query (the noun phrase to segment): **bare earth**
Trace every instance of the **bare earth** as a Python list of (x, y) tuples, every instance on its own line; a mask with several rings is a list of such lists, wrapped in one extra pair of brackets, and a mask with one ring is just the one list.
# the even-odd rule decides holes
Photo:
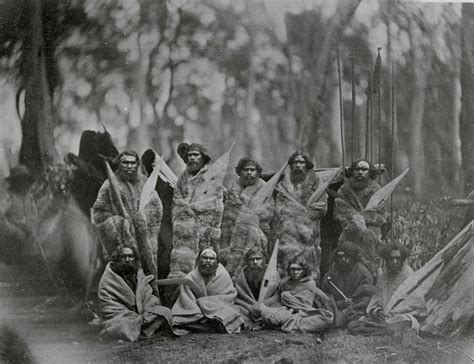
[(25, 271), (19, 267), (7, 267), (0, 264), (0, 321), (15, 329), (27, 342), (38, 363), (189, 363), (194, 362), (241, 363), (378, 363), (386, 362), (407, 363), (472, 363), (469, 358), (474, 358), (474, 339), (466, 339), (455, 342), (442, 341), (431, 338), (421, 338), (410, 332), (395, 336), (367, 338), (352, 336), (343, 331), (338, 331), (327, 334), (322, 343), (318, 344), (316, 340), (317, 336), (310, 334), (289, 334), (273, 331), (252, 332), (238, 335), (206, 334), (195, 334), (177, 339), (167, 332), (146, 342), (134, 343), (115, 341), (105, 341), (98, 337), (99, 327), (86, 324), (89, 318), (83, 311), (80, 315), (73, 309), (70, 300), (51, 301), (52, 289), (47, 287), (37, 273)]

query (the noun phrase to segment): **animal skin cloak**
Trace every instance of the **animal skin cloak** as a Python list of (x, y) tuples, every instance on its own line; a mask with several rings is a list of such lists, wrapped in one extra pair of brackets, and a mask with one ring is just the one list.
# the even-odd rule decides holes
[(315, 201), (311, 206), (307, 206), (309, 199), (319, 186), (320, 180), (317, 174), (311, 169), (307, 175), (306, 179), (300, 184), (297, 192), (291, 183), (289, 174), (278, 184), (277, 189), (278, 193), (276, 199), (276, 213), (275, 236), (280, 242), (278, 256), (278, 268), (281, 275), (286, 277), (287, 265), (291, 258), (298, 254), (303, 254), (310, 265), (314, 277), (317, 277), (319, 273), (320, 257), (320, 220), (327, 212), (326, 193), (319, 201)]
[[(259, 297), (254, 296), (245, 276), (245, 273), (247, 266), (244, 266), (239, 275), (234, 278), (234, 284), (236, 288), (237, 292), (237, 296), (235, 300), (235, 304), (236, 304), (245, 321), (246, 326), (252, 329), (260, 328), (259, 318), (252, 315), (253, 307), (259, 300)], [(269, 288), (265, 297), (263, 297), (261, 301), (270, 298), (274, 293), (279, 284), (279, 281), (277, 281), (274, 288)]]
[[(336, 317), (337, 326), (345, 327), (349, 322), (359, 318), (364, 315), (368, 304), (372, 296), (376, 290), (373, 284), (373, 278), (369, 271), (363, 264), (356, 262), (350, 271), (346, 272), (339, 270), (334, 263), (331, 268), (325, 276), (321, 286), (322, 290), (333, 297), (337, 308)], [(330, 277), (332, 282), (349, 298), (353, 301), (351, 307), (344, 307), (344, 299), (341, 295), (329, 282), (328, 277)]]
[(225, 201), (221, 229), (222, 227), (222, 234), (220, 244), (220, 258), (231, 276), (238, 273), (238, 267), (241, 263), (242, 258), (246, 250), (257, 246), (266, 252), (271, 220), (273, 216), (274, 209), (272, 203), (267, 203), (260, 207), (256, 208), (251, 208), (250, 203), (257, 193), (266, 183), (260, 178), (255, 185), (242, 188), (238, 182), (232, 185), (227, 192)]
[(376, 252), (382, 247), (381, 234), (381, 227), (386, 221), (383, 208), (364, 209), (373, 194), (380, 189), (380, 185), (374, 181), (370, 180), (368, 187), (358, 190), (354, 190), (351, 186), (352, 182), (352, 177), (343, 184), (338, 191), (338, 196), (335, 200), (334, 218), (341, 224), (342, 231), (339, 242), (348, 241), (355, 243), (360, 248), (361, 254), (361, 261), (369, 270), (373, 276), (377, 276), (377, 269), (379, 265), (380, 258)]
[(171, 315), (169, 308), (159, 305), (159, 299), (152, 293), (152, 289), (149, 283), (154, 280), (154, 276), (150, 275), (146, 276), (140, 268), (137, 273), (137, 280), (136, 291), (134, 292), (121, 276), (114, 272), (111, 267), (111, 263), (108, 263), (99, 284), (99, 289), (98, 294), (100, 305), (100, 313), (104, 327), (100, 334), (119, 339), (123, 339), (131, 341), (136, 341), (140, 338), (146, 338), (151, 337), (164, 322), (169, 322)]
[[(388, 304), (392, 296), (400, 285), (410, 276), (414, 273), (412, 268), (405, 263), (402, 268), (399, 274), (395, 276), (391, 276), (384, 272), (378, 279), (376, 292), (372, 297), (366, 309), (367, 317), (364, 317), (357, 321), (351, 322), (348, 327), (350, 332), (355, 335), (362, 335), (366, 336), (375, 335), (383, 335), (393, 333), (397, 328), (397, 324), (402, 325), (402, 329), (411, 327), (417, 329), (419, 325), (415, 318), (410, 315), (394, 315), (389, 313)], [(371, 317), (377, 307), (382, 308), (385, 316), (385, 322), (377, 321)]]
[(187, 171), (180, 175), (177, 181), (177, 186), (174, 191), (172, 213), (173, 211), (173, 247), (170, 259), (170, 276), (183, 276), (193, 270), (198, 252), (203, 248), (209, 245), (213, 246), (217, 251), (221, 233), (220, 227), (223, 210), (223, 187), (221, 186), (214, 191), (208, 191), (201, 185), (205, 182), (203, 177), (208, 168), (207, 164), (194, 176), (190, 175)]
[(105, 181), (100, 190), (96, 201), (93, 208), (92, 218), (94, 223), (98, 228), (103, 246), (108, 258), (119, 244), (123, 244), (127, 246), (135, 246), (138, 250), (140, 257), (140, 262), (145, 274), (151, 274), (157, 278), (158, 235), (160, 230), (163, 207), (158, 195), (154, 192), (151, 200), (145, 207), (143, 211), (138, 211), (140, 195), (147, 178), (139, 173), (137, 183), (132, 183), (127, 181), (123, 181), (117, 173), (116, 174), (122, 200), (126, 211), (131, 219), (127, 219), (123, 217), (120, 207), (110, 186), (109, 180)]
[[(307, 276), (297, 281), (291, 281), (288, 276), (282, 280), (275, 295), (266, 301), (261, 306), (260, 312), (263, 322), (271, 326), (278, 327), (283, 331), (288, 333), (296, 331), (303, 332), (319, 332), (330, 327), (333, 321), (333, 313), (326, 309), (329, 299), (322, 291), (317, 288), (313, 279)], [(314, 308), (314, 303), (318, 303), (318, 308)]]
[(228, 273), (223, 266), (219, 263), (215, 276), (206, 284), (202, 276), (197, 267), (185, 277), (195, 283), (194, 289), (187, 285), (181, 285), (179, 297), (172, 309), (172, 319), (171, 324), (172, 330), (176, 335), (181, 336), (191, 332), (182, 325), (200, 323), (204, 318), (210, 320), (217, 320), (224, 326), (227, 333), (240, 333), (240, 326), (245, 322), (234, 304), (237, 292)]

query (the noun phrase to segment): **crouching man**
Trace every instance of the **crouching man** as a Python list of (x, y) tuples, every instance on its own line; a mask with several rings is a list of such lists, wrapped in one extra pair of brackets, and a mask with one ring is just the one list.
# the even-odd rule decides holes
[(276, 327), (287, 333), (294, 332), (320, 332), (330, 327), (333, 321), (333, 313), (327, 309), (329, 306), (329, 299), (321, 290), (317, 288), (315, 283), (311, 276), (311, 268), (306, 260), (302, 255), (299, 255), (289, 261), (288, 266), (288, 276), (282, 280), (274, 296), (270, 298), (263, 303), (257, 305), (256, 310), (260, 315), (264, 323), (271, 327)]
[(359, 250), (358, 246), (350, 242), (339, 243), (335, 251), (335, 262), (325, 276), (321, 285), (322, 290), (334, 299), (337, 308), (335, 321), (337, 327), (346, 327), (348, 323), (361, 317), (364, 316), (367, 306), (372, 296), (375, 292), (375, 288), (373, 284), (373, 277), (365, 266), (359, 262)]
[(387, 306), (392, 296), (398, 288), (407, 278), (413, 274), (413, 269), (405, 262), (410, 254), (409, 249), (397, 243), (392, 243), (381, 249), (380, 254), (385, 262), (385, 269), (377, 283), (377, 292), (371, 299), (367, 307), (367, 316), (355, 321), (349, 323), (348, 328), (349, 332), (354, 335), (359, 335), (370, 336), (391, 334), (409, 329), (418, 330), (419, 324), (417, 320), (412, 316), (408, 314), (392, 314), (388, 311)]
[(138, 256), (134, 248), (119, 245), (111, 255), (111, 260), (107, 265), (100, 281), (98, 294), (100, 305), (100, 313), (104, 327), (100, 335), (131, 341), (135, 341), (151, 337), (163, 324), (167, 324), (171, 318), (171, 313), (169, 309), (159, 304), (159, 300), (153, 293), (150, 283), (155, 279), (154, 275), (144, 275), (143, 270), (139, 267)]
[[(234, 283), (238, 293), (236, 300), (236, 304), (241, 312), (245, 322), (246, 327), (251, 330), (257, 330), (261, 329), (261, 321), (258, 314), (256, 314), (254, 309), (257, 302), (260, 302), (270, 297), (275, 291), (280, 281), (269, 282), (269, 286), (265, 293), (261, 292), (262, 284), (267, 267), (265, 263), (265, 255), (261, 248), (255, 247), (247, 250), (244, 256), (244, 266), (239, 275), (234, 278)], [(264, 294), (264, 298), (259, 296)]]
[(237, 293), (229, 274), (219, 262), (217, 253), (213, 248), (209, 247), (204, 249), (198, 254), (196, 268), (185, 276), (186, 284), (181, 284), (179, 297), (172, 309), (171, 329), (176, 335), (181, 336), (193, 332), (239, 333), (244, 321), (234, 303)]

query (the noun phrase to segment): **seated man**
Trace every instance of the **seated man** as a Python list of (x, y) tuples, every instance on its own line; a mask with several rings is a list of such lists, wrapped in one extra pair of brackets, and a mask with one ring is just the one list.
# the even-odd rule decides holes
[[(244, 256), (244, 266), (239, 275), (234, 278), (234, 283), (238, 293), (235, 302), (239, 309), (245, 321), (245, 325), (252, 330), (256, 330), (261, 329), (259, 317), (255, 315), (254, 306), (258, 301), (262, 301), (269, 297), (263, 297), (260, 299), (261, 286), (266, 270), (267, 266), (265, 263), (265, 254), (261, 248), (253, 247), (255, 248), (248, 249)], [(267, 296), (271, 296), (277, 287), (278, 282), (277, 281), (274, 287), (268, 287)]]
[[(333, 313), (324, 308), (328, 306), (329, 298), (320, 290), (316, 286), (315, 282), (311, 277), (311, 268), (306, 260), (303, 256), (299, 255), (289, 261), (288, 266), (288, 276), (282, 280), (274, 296), (270, 298), (263, 303), (257, 304), (255, 310), (261, 317), (263, 322), (271, 327), (278, 327), (283, 331), (288, 333), (293, 332), (320, 332), (330, 327), (333, 321)], [(314, 308), (315, 302), (318, 308)]]
[(349, 332), (354, 335), (362, 335), (366, 336), (391, 334), (402, 329), (406, 329), (410, 327), (415, 328), (419, 325), (416, 319), (408, 315), (391, 315), (386, 310), (388, 302), (397, 289), (413, 272), (412, 268), (404, 262), (411, 252), (405, 246), (394, 243), (388, 245), (379, 252), (384, 260), (386, 268), (377, 283), (377, 291), (368, 304), (366, 312), (367, 316), (352, 322), (348, 326)]
[(363, 316), (367, 306), (375, 290), (373, 283), (373, 277), (365, 266), (359, 262), (359, 249), (355, 244), (348, 242), (339, 244), (335, 251), (335, 261), (325, 276), (322, 283), (322, 288), (324, 292), (333, 297), (337, 308), (336, 317), (336, 326), (341, 327), (345, 327), (350, 322)]
[(179, 297), (172, 309), (171, 329), (176, 335), (181, 336), (193, 332), (211, 332), (240, 333), (240, 328), (244, 321), (234, 303), (237, 292), (228, 273), (220, 263), (216, 252), (213, 248), (209, 247), (204, 249), (198, 254), (196, 268), (185, 276), (186, 283), (181, 285)]
[(98, 295), (101, 309), (100, 314), (104, 325), (101, 335), (132, 341), (151, 337), (160, 327), (164, 323), (170, 321), (171, 313), (169, 309), (159, 304), (159, 300), (153, 293), (150, 283), (156, 278), (152, 275), (145, 276), (139, 265), (135, 248), (119, 245), (112, 254), (111, 260), (107, 265), (100, 281)]

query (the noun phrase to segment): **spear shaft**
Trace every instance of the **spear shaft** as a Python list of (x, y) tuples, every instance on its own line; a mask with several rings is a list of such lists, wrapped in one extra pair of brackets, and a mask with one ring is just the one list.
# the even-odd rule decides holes
[(336, 51), (337, 59), (338, 81), (339, 90), (340, 112), (340, 121), (341, 137), (342, 159), (342, 167), (346, 166), (345, 165), (345, 153), (344, 132), (344, 119), (343, 108), (342, 89), (341, 68), (340, 62), (339, 47), (339, 42), (337, 37), (337, 44)]

